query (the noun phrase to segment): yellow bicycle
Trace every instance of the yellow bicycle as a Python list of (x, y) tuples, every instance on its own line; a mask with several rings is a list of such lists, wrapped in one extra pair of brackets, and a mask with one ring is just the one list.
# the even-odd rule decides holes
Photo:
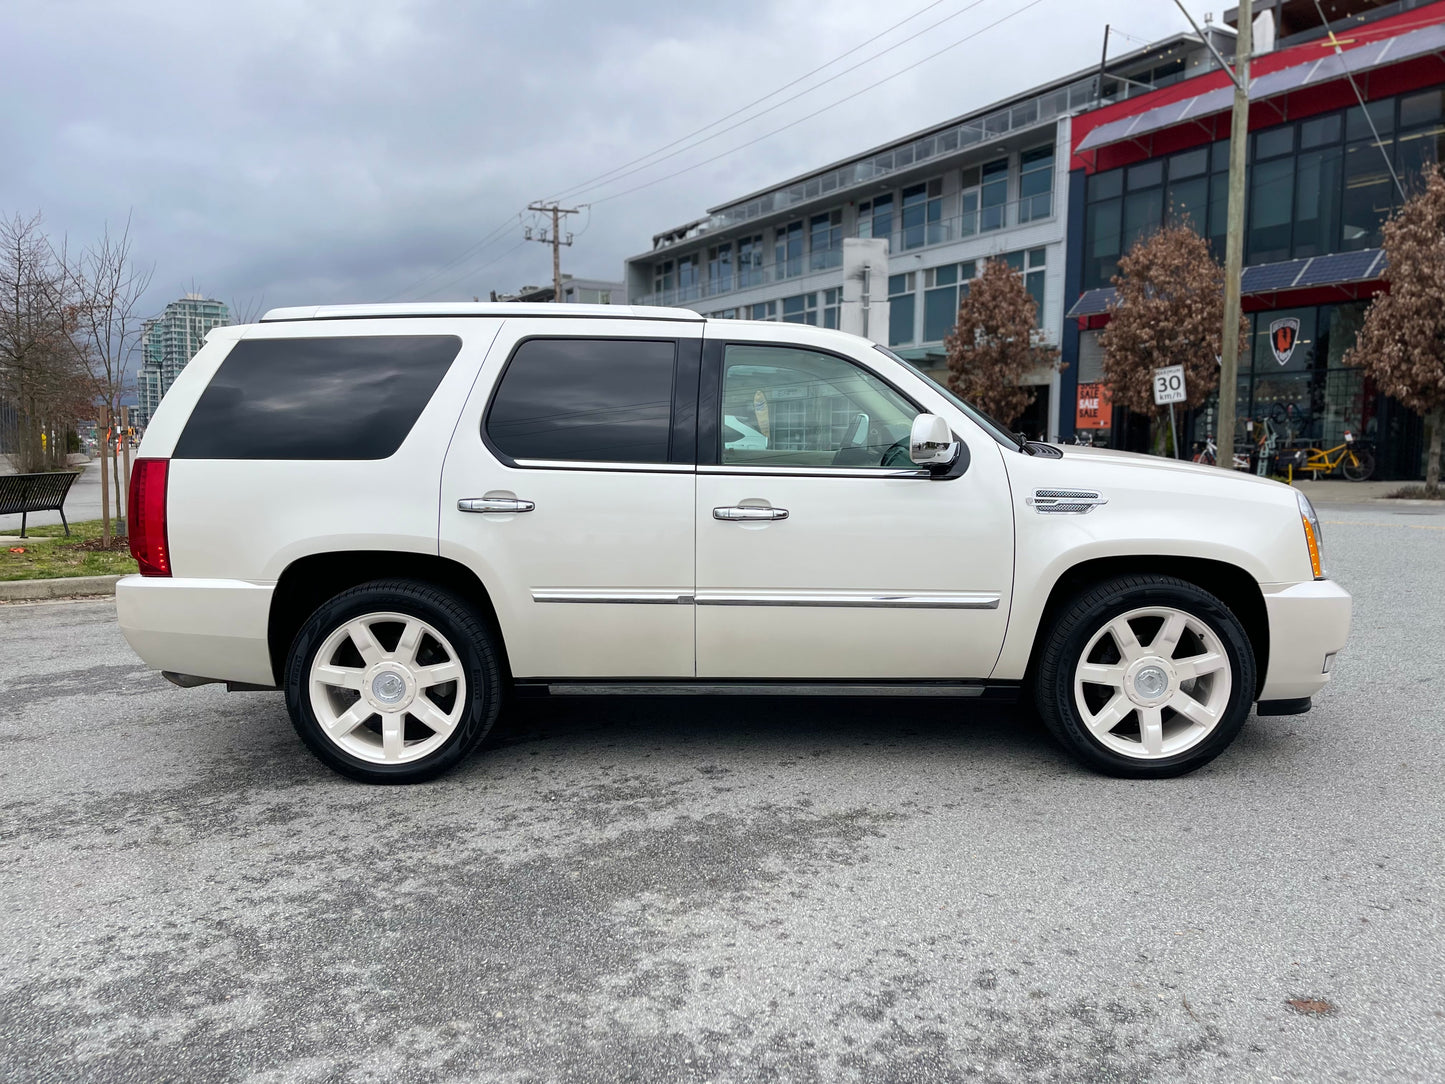
[(1352, 433), (1347, 431), (1341, 444), (1328, 449), (1312, 447), (1301, 450), (1298, 470), (1302, 472), (1312, 472), (1316, 478), (1322, 473), (1331, 474), (1337, 469), (1342, 470), (1344, 477), (1352, 481), (1364, 481), (1371, 476), (1375, 468), (1375, 458), (1373, 452), (1364, 447), (1357, 447)]

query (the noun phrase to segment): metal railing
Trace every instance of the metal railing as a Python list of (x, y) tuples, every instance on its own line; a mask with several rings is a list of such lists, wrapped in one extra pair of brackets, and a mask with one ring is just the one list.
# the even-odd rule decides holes
[[(1021, 199), (978, 209), (944, 219), (899, 227), (888, 234), (890, 255), (923, 250), (1024, 225), (1049, 221), (1056, 217), (1057, 201), (1055, 192), (1049, 191)], [(630, 305), (676, 306), (794, 279), (842, 267), (841, 246), (817, 251), (782, 262), (747, 268), (733, 267), (730, 274), (682, 287), (675, 287), (631, 298)]]

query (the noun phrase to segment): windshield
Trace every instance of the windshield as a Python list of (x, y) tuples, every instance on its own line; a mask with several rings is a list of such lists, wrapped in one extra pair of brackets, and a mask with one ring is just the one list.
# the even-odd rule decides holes
[(874, 344), (877, 350), (901, 364), (906, 366), (983, 428), (986, 432), (1002, 445), (1017, 451), (1023, 449), (1022, 443), (1010, 433), (1006, 427), (974, 406), (970, 405), (918, 367), (912, 365), (893, 351), (878, 344)]

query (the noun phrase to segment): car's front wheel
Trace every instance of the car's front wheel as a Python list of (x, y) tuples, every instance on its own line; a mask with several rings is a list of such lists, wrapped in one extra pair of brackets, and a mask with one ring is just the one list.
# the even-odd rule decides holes
[(320, 606), (297, 634), (288, 658), (285, 687), (288, 709), (299, 736), (320, 759), (341, 773), (363, 781), (383, 783), (415, 782), (431, 778), (452, 767), (483, 739), (496, 717), (501, 691), (499, 668), (489, 632), (471, 609), (434, 587), (411, 580), (375, 581), (347, 590)]
[(1221, 753), (1240, 731), (1254, 698), (1255, 662), (1251, 644), (1237, 617), (1219, 599), (1195, 585), (1171, 576), (1143, 575), (1112, 579), (1078, 595), (1065, 606), (1043, 644), (1034, 691), (1041, 718), (1061, 743), (1086, 764), (1113, 775), (1152, 778), (1172, 776), (1195, 770)]

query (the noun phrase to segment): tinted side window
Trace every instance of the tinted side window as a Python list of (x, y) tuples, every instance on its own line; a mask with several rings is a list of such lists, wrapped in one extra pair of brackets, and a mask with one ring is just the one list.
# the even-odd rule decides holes
[(404, 440), (461, 348), (458, 336), (360, 336), (290, 339), (243, 340), (233, 347), (200, 397), (173, 451), (176, 458), (278, 460), (374, 460), (392, 456)]
[(521, 343), (509, 362), (495, 394), (485, 424), (486, 434), (499, 451), (515, 459), (530, 459), (646, 463), (668, 463), (677, 345), (671, 341), (561, 339), (536, 339)]

